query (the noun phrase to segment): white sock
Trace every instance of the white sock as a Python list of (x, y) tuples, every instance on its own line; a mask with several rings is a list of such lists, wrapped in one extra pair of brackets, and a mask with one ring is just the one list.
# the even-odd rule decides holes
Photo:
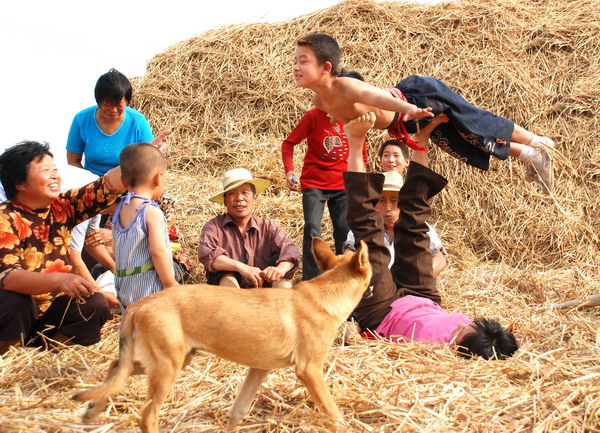
[(527, 144), (530, 145), (534, 143), (539, 141), (541, 137), (535, 134), (536, 133), (531, 133), (531, 139), (529, 143)]
[(523, 145), (520, 155), (517, 158), (523, 161), (531, 164), (536, 163), (541, 163), (541, 154), (539, 150), (529, 146)]

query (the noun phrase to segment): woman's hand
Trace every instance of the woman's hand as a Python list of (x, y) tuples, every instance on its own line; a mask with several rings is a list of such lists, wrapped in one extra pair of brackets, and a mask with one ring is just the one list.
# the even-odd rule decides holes
[(56, 273), (52, 276), (57, 279), (57, 289), (71, 298), (85, 298), (94, 294), (94, 284), (88, 281), (84, 278), (78, 275), (69, 273)]
[(171, 134), (171, 130), (166, 129), (168, 130), (163, 130), (155, 139), (148, 143), (153, 145), (158, 148), (159, 151), (164, 155), (166, 155), (168, 145), (167, 143), (163, 143), (163, 141), (167, 136)]

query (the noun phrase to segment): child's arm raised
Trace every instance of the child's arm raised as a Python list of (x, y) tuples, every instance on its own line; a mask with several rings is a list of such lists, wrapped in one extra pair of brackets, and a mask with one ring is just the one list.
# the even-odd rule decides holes
[(350, 78), (342, 77), (337, 79), (344, 95), (347, 100), (367, 105), (387, 111), (404, 113), (403, 121), (424, 117), (433, 117), (432, 107), (420, 108), (415, 105), (398, 98), (393, 97), (389, 91), (378, 88), (368, 83)]
[(148, 244), (154, 267), (164, 288), (166, 288), (178, 285), (174, 277), (174, 274), (170, 246), (165, 244), (165, 238), (164, 233), (166, 229), (165, 219), (161, 210), (155, 206), (149, 205), (146, 214), (146, 219), (148, 235)]

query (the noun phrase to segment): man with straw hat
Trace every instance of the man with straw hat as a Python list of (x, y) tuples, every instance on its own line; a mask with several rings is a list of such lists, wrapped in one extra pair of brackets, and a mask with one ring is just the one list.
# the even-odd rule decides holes
[(270, 181), (254, 178), (248, 170), (243, 168), (237, 168), (225, 172), (222, 183), (222, 191), (208, 199), (216, 203), (224, 204), (227, 212), (208, 221), (202, 230), (198, 249), (199, 259), (204, 265), (207, 272), (208, 284), (245, 288), (264, 287), (291, 287), (291, 280), (298, 266), (300, 254), (294, 243), (278, 224), (270, 220), (254, 216), (253, 212), (259, 195), (270, 185)]

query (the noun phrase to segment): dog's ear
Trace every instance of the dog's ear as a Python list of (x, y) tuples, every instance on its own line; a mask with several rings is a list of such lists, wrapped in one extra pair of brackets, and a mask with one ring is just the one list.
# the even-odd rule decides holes
[(320, 269), (324, 271), (331, 269), (335, 266), (336, 262), (336, 256), (328, 246), (321, 238), (315, 237), (312, 241), (312, 248), (315, 259)]
[(368, 254), (368, 248), (365, 242), (361, 240), (360, 243), (359, 249), (354, 253), (353, 262), (355, 262), (355, 266), (358, 271), (362, 273), (366, 273), (370, 265)]

